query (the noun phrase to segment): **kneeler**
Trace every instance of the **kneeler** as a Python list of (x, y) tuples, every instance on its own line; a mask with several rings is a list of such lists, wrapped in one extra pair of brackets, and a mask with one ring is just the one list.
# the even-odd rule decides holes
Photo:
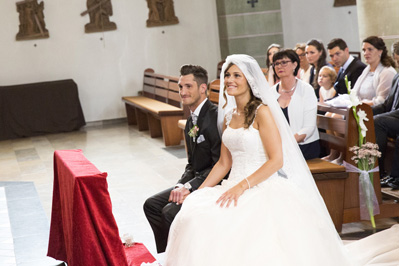
[(142, 262), (150, 263), (156, 259), (151, 255), (143, 244), (137, 243), (131, 247), (124, 247), (120, 238), (118, 228), (112, 212), (112, 206), (106, 178), (108, 173), (101, 172), (89, 161), (85, 158), (81, 150), (54, 151), (54, 172), (53, 199), (49, 243), (47, 255), (61, 261), (67, 262), (68, 266), (84, 266), (88, 265), (105, 266), (140, 266)]

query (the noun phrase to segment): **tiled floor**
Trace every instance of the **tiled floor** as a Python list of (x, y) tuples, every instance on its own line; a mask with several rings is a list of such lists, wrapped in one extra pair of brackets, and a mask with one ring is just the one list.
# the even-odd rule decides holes
[[(53, 150), (70, 149), (81, 149), (86, 157), (101, 171), (108, 172), (109, 191), (113, 205), (113, 212), (119, 228), (120, 235), (127, 233), (133, 235), (135, 241), (144, 243), (159, 262), (163, 263), (163, 254), (156, 254), (155, 245), (151, 229), (142, 210), (142, 205), (146, 198), (174, 184), (182, 174), (186, 161), (184, 145), (169, 148), (165, 148), (161, 138), (151, 139), (148, 132), (139, 132), (135, 126), (130, 126), (125, 121), (103, 125), (97, 123), (75, 132), (57, 134), (12, 140), (0, 141), (0, 265), (36, 265), (40, 266), (59, 265), (59, 262), (46, 257), (48, 238), (48, 231), (51, 214), (53, 171)], [(354, 223), (345, 225), (343, 231), (347, 235), (346, 239), (352, 238), (351, 232), (365, 233), (370, 228), (368, 223)], [(398, 221), (391, 219), (378, 220), (379, 228), (384, 228)]]

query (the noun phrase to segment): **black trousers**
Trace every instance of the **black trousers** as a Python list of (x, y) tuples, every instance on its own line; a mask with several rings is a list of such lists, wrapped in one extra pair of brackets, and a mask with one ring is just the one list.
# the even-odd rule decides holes
[(175, 188), (169, 188), (147, 199), (143, 206), (146, 217), (150, 224), (152, 228), (156, 242), (157, 252), (160, 253), (164, 252), (166, 249), (168, 236), (170, 227), (176, 215), (179, 211), (181, 209), (181, 205), (177, 205), (176, 203), (171, 203), (168, 201), (171, 191)]
[(392, 115), (392, 113), (384, 113), (374, 116), (374, 123), (375, 127), (376, 141), (379, 146), (379, 150), (381, 151), (382, 155), (379, 159), (379, 164), (381, 176), (385, 174), (384, 161), (386, 153), (387, 139), (388, 137), (392, 137), (396, 140), (391, 172), (390, 175), (393, 177), (399, 178), (399, 120), (399, 116)]
[(301, 151), (306, 161), (314, 158), (318, 158), (320, 155), (321, 150), (320, 149), (320, 144), (319, 140), (318, 140), (311, 142), (311, 143), (299, 145)]

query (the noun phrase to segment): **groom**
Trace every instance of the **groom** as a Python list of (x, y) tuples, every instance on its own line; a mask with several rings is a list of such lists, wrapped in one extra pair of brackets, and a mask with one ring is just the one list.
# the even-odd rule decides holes
[(168, 235), (170, 226), (174, 218), (180, 209), (183, 201), (188, 195), (199, 187), (206, 178), (213, 167), (219, 159), (221, 141), (217, 127), (217, 107), (208, 100), (206, 95), (208, 78), (206, 70), (200, 66), (190, 65), (183, 65), (180, 70), (180, 77), (178, 82), (180, 95), (183, 105), (188, 106), (190, 110), (191, 115), (187, 120), (186, 126), (184, 131), (188, 156), (188, 163), (183, 174), (175, 186), (165, 190), (147, 199), (144, 205), (144, 212), (152, 228), (155, 237), (158, 254), (164, 252), (166, 248)]

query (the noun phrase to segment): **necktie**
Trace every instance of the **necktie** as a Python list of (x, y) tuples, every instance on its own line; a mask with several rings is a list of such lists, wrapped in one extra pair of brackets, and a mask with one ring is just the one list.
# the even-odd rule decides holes
[(341, 67), (338, 73), (337, 80), (340, 80), (342, 77), (344, 73), (344, 71), (343, 67)]
[(396, 110), (397, 104), (398, 106), (399, 90), (399, 82), (396, 82), (395, 92), (394, 99), (391, 111)]
[(193, 125), (197, 125), (197, 121), (198, 117), (196, 114), (192, 113), (191, 115), (193, 123)]

